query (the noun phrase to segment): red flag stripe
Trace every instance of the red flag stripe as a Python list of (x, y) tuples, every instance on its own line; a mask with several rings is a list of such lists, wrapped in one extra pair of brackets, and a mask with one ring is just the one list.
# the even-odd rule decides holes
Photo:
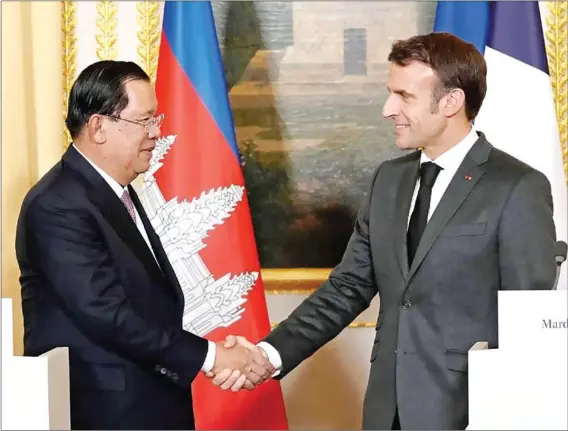
[[(176, 135), (175, 142), (162, 161), (163, 165), (155, 174), (156, 181), (166, 201), (175, 198), (179, 200), (199, 198), (202, 193), (234, 185), (244, 187), (243, 176), (239, 162), (212, 114), (196, 89), (216, 84), (204, 82), (197, 85), (190, 80), (173, 52), (167, 34), (162, 32), (156, 87), (160, 112), (166, 114), (162, 129), (162, 136)], [(255, 343), (270, 331), (269, 320), (247, 196), (245, 191), (242, 198), (228, 218), (210, 230), (204, 241), (205, 247), (198, 253), (215, 280), (228, 274), (235, 276), (244, 273), (258, 273), (258, 280), (245, 297), (244, 312), (239, 320), (226, 328), (219, 328), (207, 334), (207, 338), (214, 341), (222, 340), (229, 334), (242, 335)], [(250, 392), (246, 391), (238, 393), (224, 392), (200, 375), (192, 386), (197, 429), (288, 429), (280, 382), (269, 381)], [(192, 58), (198, 64), (214, 64), (207, 59), (198, 58), (208, 50), (200, 49), (184, 53), (184, 59)], [(195, 44), (206, 43), (200, 38), (190, 38), (183, 44), (177, 39), (176, 48), (190, 50)], [(183, 37), (186, 26), (168, 31), (169, 37)], [(229, 103), (226, 96), (214, 103)], [(208, 74), (199, 74), (200, 79), (205, 79)], [(231, 111), (219, 108), (216, 113)], [(183, 18), (171, 21), (183, 23)], [(223, 124), (233, 123), (230, 118)], [(166, 2), (166, 15), (170, 2)]]

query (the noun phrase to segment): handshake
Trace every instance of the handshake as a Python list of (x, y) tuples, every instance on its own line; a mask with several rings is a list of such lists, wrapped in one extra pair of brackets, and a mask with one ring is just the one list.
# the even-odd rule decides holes
[(216, 346), (215, 363), (211, 371), (205, 373), (205, 376), (212, 381), (214, 385), (218, 386), (223, 390), (231, 389), (234, 393), (242, 389), (253, 390), (258, 385), (272, 377), (276, 370), (270, 362), (266, 353), (263, 349), (249, 342), (246, 338), (239, 336), (229, 335), (225, 340), (217, 343)]

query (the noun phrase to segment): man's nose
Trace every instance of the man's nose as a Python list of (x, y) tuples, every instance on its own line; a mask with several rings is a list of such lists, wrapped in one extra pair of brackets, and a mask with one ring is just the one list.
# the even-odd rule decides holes
[(398, 110), (396, 102), (393, 96), (391, 95), (390, 94), (384, 104), (382, 114), (384, 118), (390, 118), (396, 116), (398, 112)]
[(155, 125), (150, 129), (149, 134), (149, 138), (154, 139), (159, 139), (161, 136), (161, 129), (159, 126)]

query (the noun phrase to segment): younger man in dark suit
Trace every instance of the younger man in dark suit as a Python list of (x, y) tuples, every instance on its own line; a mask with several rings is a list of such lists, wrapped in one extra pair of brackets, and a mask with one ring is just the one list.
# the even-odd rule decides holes
[[(380, 310), (370, 359), (372, 363), (363, 412), (363, 428), (371, 429), (463, 429), (468, 425), (467, 374), (467, 352), (476, 341), (487, 340), (492, 348), (497, 345), (497, 291), (502, 290), (551, 289), (555, 280), (553, 207), (549, 181), (543, 174), (492, 146), (483, 134), (474, 130), (472, 125), (486, 94), (486, 63), (475, 47), (450, 34), (434, 33), (396, 42), (389, 56), (391, 64), (387, 85), (389, 94), (383, 109), (383, 116), (393, 121), (398, 148), (416, 151), (402, 157), (384, 162), (376, 169), (342, 261), (331, 273), (329, 279), (259, 344), (278, 370), (277, 378), (282, 378), (322, 346), (336, 336), (367, 307), (377, 293), (380, 297)], [(223, 371), (213, 378), (215, 384), (236, 390), (240, 383)], [(241, 337), (228, 341), (259, 350)]]

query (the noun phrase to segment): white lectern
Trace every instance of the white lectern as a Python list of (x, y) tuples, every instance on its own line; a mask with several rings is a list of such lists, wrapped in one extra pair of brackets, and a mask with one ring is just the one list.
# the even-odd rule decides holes
[(481, 340), (473, 346), (469, 353), (469, 429), (476, 430), (521, 430), (568, 430), (568, 290), (549, 291), (502, 291), (498, 293), (499, 329), (499, 349), (487, 349), (487, 344)]
[(2, 297), (2, 429), (17, 430), (23, 429), (30, 430), (70, 429), (69, 365), (67, 348), (56, 348), (38, 357), (13, 356), (13, 334), (12, 299)]

